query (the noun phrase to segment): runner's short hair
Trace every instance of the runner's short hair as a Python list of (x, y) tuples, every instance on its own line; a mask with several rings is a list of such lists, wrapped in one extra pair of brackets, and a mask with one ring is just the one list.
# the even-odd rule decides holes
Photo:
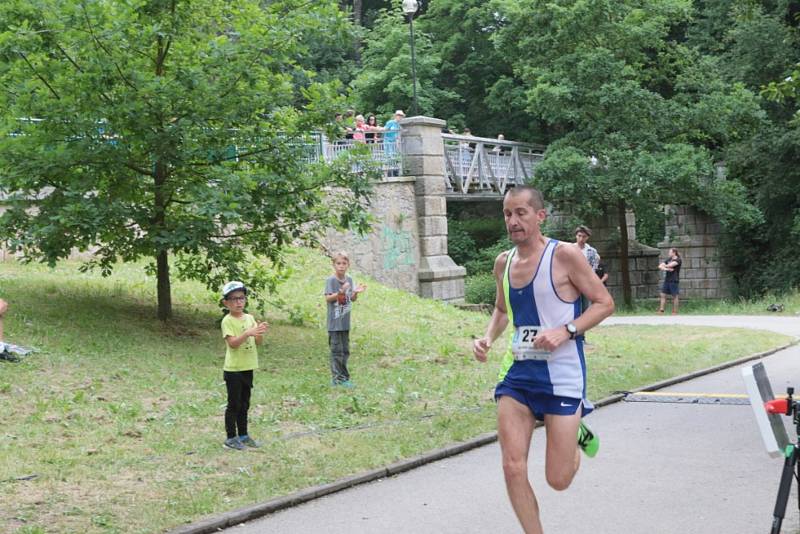
[(526, 185), (520, 185), (509, 189), (505, 195), (517, 196), (525, 192), (529, 192), (529, 205), (536, 210), (540, 210), (545, 208), (543, 196), (539, 190), (533, 187)]

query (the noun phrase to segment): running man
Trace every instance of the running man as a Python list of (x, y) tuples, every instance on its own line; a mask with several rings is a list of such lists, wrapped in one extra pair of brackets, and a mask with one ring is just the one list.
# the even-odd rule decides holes
[[(527, 461), (536, 419), (544, 422), (546, 433), (546, 480), (555, 490), (564, 490), (570, 485), (580, 465), (579, 445), (588, 456), (595, 456), (599, 446), (599, 438), (581, 421), (581, 417), (591, 412), (592, 406), (586, 398), (586, 370), (583, 352), (583, 333), (614, 313), (614, 301), (577, 247), (543, 236), (540, 227), (547, 217), (540, 191), (527, 186), (518, 186), (506, 193), (503, 206), (506, 228), (515, 247), (497, 257), (493, 268), (497, 286), (495, 308), (484, 336), (474, 341), (473, 348), (476, 359), (484, 363), (493, 343), (511, 322), (513, 329), (512, 340), (503, 358), (503, 366), (495, 393), (497, 404), (498, 434), (507, 489), (513, 509), (526, 534), (542, 534), (537, 501), (529, 481)], [(593, 304), (581, 315), (580, 294), (586, 295)]]

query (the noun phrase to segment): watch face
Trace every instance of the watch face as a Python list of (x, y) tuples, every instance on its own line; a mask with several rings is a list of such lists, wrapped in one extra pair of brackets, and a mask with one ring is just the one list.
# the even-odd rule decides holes
[(577, 332), (577, 329), (575, 325), (571, 323), (570, 323), (566, 325), (567, 330), (571, 333), (573, 334)]

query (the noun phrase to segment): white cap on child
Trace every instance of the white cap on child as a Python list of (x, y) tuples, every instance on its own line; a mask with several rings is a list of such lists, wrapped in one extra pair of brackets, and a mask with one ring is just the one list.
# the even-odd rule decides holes
[(230, 281), (223, 286), (222, 293), (222, 297), (225, 298), (231, 293), (238, 290), (242, 291), (247, 295), (247, 290), (243, 282), (239, 281)]

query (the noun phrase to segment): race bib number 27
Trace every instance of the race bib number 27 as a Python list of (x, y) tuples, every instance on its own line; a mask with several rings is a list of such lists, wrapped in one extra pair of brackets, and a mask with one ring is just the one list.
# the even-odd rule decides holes
[(541, 349), (534, 348), (534, 342), (538, 334), (543, 330), (541, 326), (535, 325), (529, 325), (527, 326), (520, 326), (515, 329), (514, 335), (512, 341), (512, 351), (515, 360), (547, 360), (550, 356), (552, 352)]

